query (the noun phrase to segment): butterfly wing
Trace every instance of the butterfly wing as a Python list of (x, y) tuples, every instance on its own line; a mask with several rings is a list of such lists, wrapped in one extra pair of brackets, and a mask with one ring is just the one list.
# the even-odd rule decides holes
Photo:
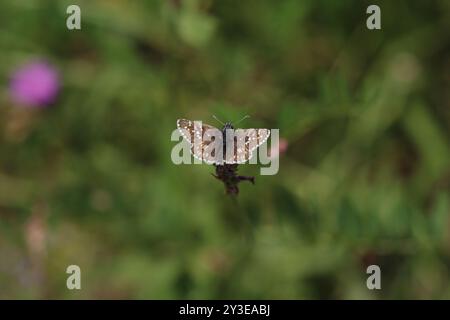
[(214, 151), (210, 152), (204, 152), (213, 149), (215, 140), (214, 137), (217, 136), (221, 136), (220, 130), (212, 126), (198, 122), (185, 119), (177, 119), (177, 126), (184, 139), (190, 144), (191, 148), (191, 152), (195, 158), (204, 161), (208, 164), (212, 164), (217, 162), (216, 160)]
[[(254, 149), (255, 150), (264, 143), (265, 143), (270, 135), (270, 129), (257, 129), (251, 128), (249, 129), (235, 129), (234, 146), (234, 150), (225, 155), (225, 163), (230, 164), (240, 164), (245, 162), (252, 158)], [(227, 143), (227, 149), (232, 144)]]
[(232, 140), (225, 143), (228, 150), (233, 144), (233, 150), (229, 150), (228, 155), (226, 151), (224, 156), (225, 160), (221, 162), (222, 155), (218, 154), (216, 156), (214, 149), (216, 142), (221, 146), (223, 141), (217, 141), (214, 137), (222, 137), (220, 130), (212, 126), (195, 121), (180, 118), (177, 122), (177, 126), (183, 137), (191, 145), (191, 152), (194, 157), (209, 164), (223, 164), (224, 161), (227, 164), (237, 164), (244, 163), (252, 158), (254, 151), (267, 140), (270, 135), (270, 129), (236, 129), (234, 132), (234, 144)]

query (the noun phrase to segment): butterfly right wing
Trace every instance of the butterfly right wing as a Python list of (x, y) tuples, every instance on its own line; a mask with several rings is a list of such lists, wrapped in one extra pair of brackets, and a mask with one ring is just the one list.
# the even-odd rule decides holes
[[(216, 135), (221, 137), (221, 133), (220, 130), (214, 127), (200, 122), (183, 119), (177, 119), (177, 126), (184, 139), (190, 144), (191, 148), (191, 152), (194, 157), (198, 159), (203, 161), (208, 164), (212, 164), (217, 163), (214, 151), (211, 152), (211, 149), (214, 150), (214, 146), (215, 139), (214, 138)], [(198, 124), (201, 123), (201, 126)]]
[[(270, 135), (270, 130), (261, 128), (259, 129), (249, 128), (251, 129), (236, 129), (234, 133), (235, 133), (234, 142), (234, 150), (231, 150), (231, 153), (226, 155), (225, 160), (226, 164), (241, 164), (246, 162), (252, 158), (254, 150), (256, 149), (264, 143), (265, 143)], [(229, 147), (229, 142), (227, 147)]]

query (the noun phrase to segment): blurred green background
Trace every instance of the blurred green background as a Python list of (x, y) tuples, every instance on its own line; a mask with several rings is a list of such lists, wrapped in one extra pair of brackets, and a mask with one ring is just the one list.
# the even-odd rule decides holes
[[(450, 298), (450, 112), (450, 2), (446, 0), (388, 1), (326, 0), (247, 1), (177, 0), (155, 1), (80, 1), (82, 30), (68, 31), (66, 7), (74, 1), (19, 0), (0, 3), (0, 298), (115, 299), (210, 299), (227, 298), (272, 299), (407, 299)], [(240, 165), (240, 174), (256, 175), (256, 185), (243, 183), (236, 202), (225, 195), (222, 183), (211, 177), (213, 166), (172, 164), (170, 135), (180, 117), (214, 124), (213, 113), (223, 120), (235, 121), (247, 113), (252, 116), (239, 126), (277, 128), (288, 143), (287, 151), (280, 156), (280, 171), (274, 176), (259, 176), (259, 165)], [(8, 84), (13, 71), (34, 58), (48, 59), (61, 73), (61, 89), (56, 102), (47, 108), (23, 108), (11, 102)], [(82, 267), (82, 290), (67, 290), (65, 269), (73, 263)], [(381, 6), (382, 30), (371, 31), (366, 28), (366, 7), (372, 3)], [(382, 269), (381, 290), (366, 289), (366, 266), (376, 263)]]

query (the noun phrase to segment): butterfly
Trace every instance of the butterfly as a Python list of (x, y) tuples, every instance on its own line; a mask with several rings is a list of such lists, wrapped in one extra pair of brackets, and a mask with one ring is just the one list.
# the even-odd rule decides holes
[[(254, 151), (266, 141), (270, 135), (270, 129), (235, 129), (230, 122), (224, 123), (224, 127), (220, 130), (210, 125), (195, 121), (184, 119), (177, 119), (177, 127), (183, 137), (190, 145), (190, 149), (193, 156), (198, 159), (203, 161), (208, 164), (220, 165), (229, 164), (239, 164), (244, 163), (251, 159)], [(231, 135), (227, 135), (227, 131), (234, 133)], [(222, 151), (220, 148), (220, 142), (222, 145)]]

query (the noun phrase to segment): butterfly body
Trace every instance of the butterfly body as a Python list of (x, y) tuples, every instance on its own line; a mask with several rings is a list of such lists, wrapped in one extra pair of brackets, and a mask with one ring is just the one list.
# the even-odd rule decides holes
[[(177, 122), (177, 126), (185, 140), (190, 143), (192, 153), (194, 157), (203, 161), (208, 164), (213, 164), (216, 169), (215, 177), (224, 183), (228, 194), (237, 194), (239, 191), (237, 184), (242, 181), (249, 181), (254, 183), (254, 177), (241, 176), (237, 175), (237, 168), (238, 164), (247, 162), (253, 156), (253, 151), (266, 141), (270, 134), (270, 130), (266, 129), (237, 129), (236, 131), (231, 123), (225, 123), (223, 128), (220, 130), (212, 126), (180, 118)], [(221, 146), (222, 152), (219, 150)]]
[(234, 129), (233, 125), (229, 122), (227, 122), (222, 129), (222, 133), (223, 149), (223, 154), (226, 154), (227, 143), (227, 139), (226, 134), (227, 130), (234, 130)]

